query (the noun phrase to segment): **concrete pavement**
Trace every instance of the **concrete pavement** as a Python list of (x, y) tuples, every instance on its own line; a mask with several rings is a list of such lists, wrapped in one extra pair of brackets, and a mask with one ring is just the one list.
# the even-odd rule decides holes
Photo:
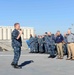
[[(12, 51), (4, 52), (0, 52), (0, 75), (73, 75), (74, 73), (74, 61), (68, 60), (66, 60), (66, 55), (63, 60), (55, 59), (57, 58), (51, 59), (46, 58), (50, 55), (46, 54), (31, 54), (27, 53), (30, 51), (26, 50), (21, 52), (23, 53), (22, 54), (19, 61), (19, 65), (22, 65), (22, 69), (15, 69), (10, 65), (12, 61), (13, 57), (13, 52)], [(31, 62), (31, 60), (33, 61), (35, 62)]]

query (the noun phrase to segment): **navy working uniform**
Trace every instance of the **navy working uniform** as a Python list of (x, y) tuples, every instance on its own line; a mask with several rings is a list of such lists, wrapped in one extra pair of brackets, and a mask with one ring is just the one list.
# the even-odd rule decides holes
[(17, 38), (19, 34), (19, 31), (15, 29), (14, 29), (11, 36), (12, 36), (12, 46), (14, 50), (14, 58), (12, 64), (13, 62), (16, 66), (17, 65), (21, 54), (21, 49), (22, 43), (21, 36), (18, 40)]
[(50, 57), (55, 57), (55, 38), (51, 35), (49, 36), (48, 37), (48, 51), (50, 54), (49, 58)]
[(68, 37), (64, 36), (64, 41), (65, 43), (63, 45), (64, 55), (67, 55), (68, 54), (67, 45), (67, 38)]
[(38, 40), (39, 48), (39, 52), (42, 53), (44, 52), (43, 47), (43, 38), (39, 38)]
[(34, 37), (35, 47), (35, 52), (38, 53), (39, 52), (38, 49), (38, 37), (36, 36)]
[(31, 36), (29, 40), (30, 44), (30, 53), (34, 53), (35, 51), (35, 44), (34, 37)]
[(45, 53), (48, 53), (48, 36), (46, 34), (44, 37), (44, 41)]

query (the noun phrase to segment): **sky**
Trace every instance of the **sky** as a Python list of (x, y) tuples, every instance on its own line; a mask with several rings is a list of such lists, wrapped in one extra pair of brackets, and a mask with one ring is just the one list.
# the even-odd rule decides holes
[(20, 23), (21, 27), (34, 27), (36, 34), (44, 34), (44, 32), (48, 32), (51, 31), (52, 33), (56, 33), (57, 30), (60, 30), (62, 34), (63, 32), (64, 34), (67, 30), (67, 29), (71, 27), (71, 24), (74, 24), (74, 0), (0, 0), (0, 26), (13, 26), (16, 22)]

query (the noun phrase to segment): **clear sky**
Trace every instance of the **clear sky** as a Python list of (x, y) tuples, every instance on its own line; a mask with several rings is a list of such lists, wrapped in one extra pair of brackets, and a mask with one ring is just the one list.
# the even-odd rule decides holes
[(34, 27), (37, 34), (42, 34), (46, 31), (51, 31), (52, 33), (56, 33), (57, 30), (59, 30), (63, 33), (66, 32), (69, 27), (71, 27), (71, 24), (74, 24), (74, 0), (0, 0), (0, 26), (4, 25), (5, 26), (14, 26), (12, 25), (16, 22), (18, 22), (22, 25), (20, 26), (33, 27)]

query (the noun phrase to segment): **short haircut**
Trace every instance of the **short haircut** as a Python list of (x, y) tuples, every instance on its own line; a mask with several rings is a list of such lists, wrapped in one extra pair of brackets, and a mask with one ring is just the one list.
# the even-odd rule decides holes
[(44, 33), (47, 34), (47, 32)]
[(15, 22), (14, 27), (19, 24), (20, 23), (16, 23)]

